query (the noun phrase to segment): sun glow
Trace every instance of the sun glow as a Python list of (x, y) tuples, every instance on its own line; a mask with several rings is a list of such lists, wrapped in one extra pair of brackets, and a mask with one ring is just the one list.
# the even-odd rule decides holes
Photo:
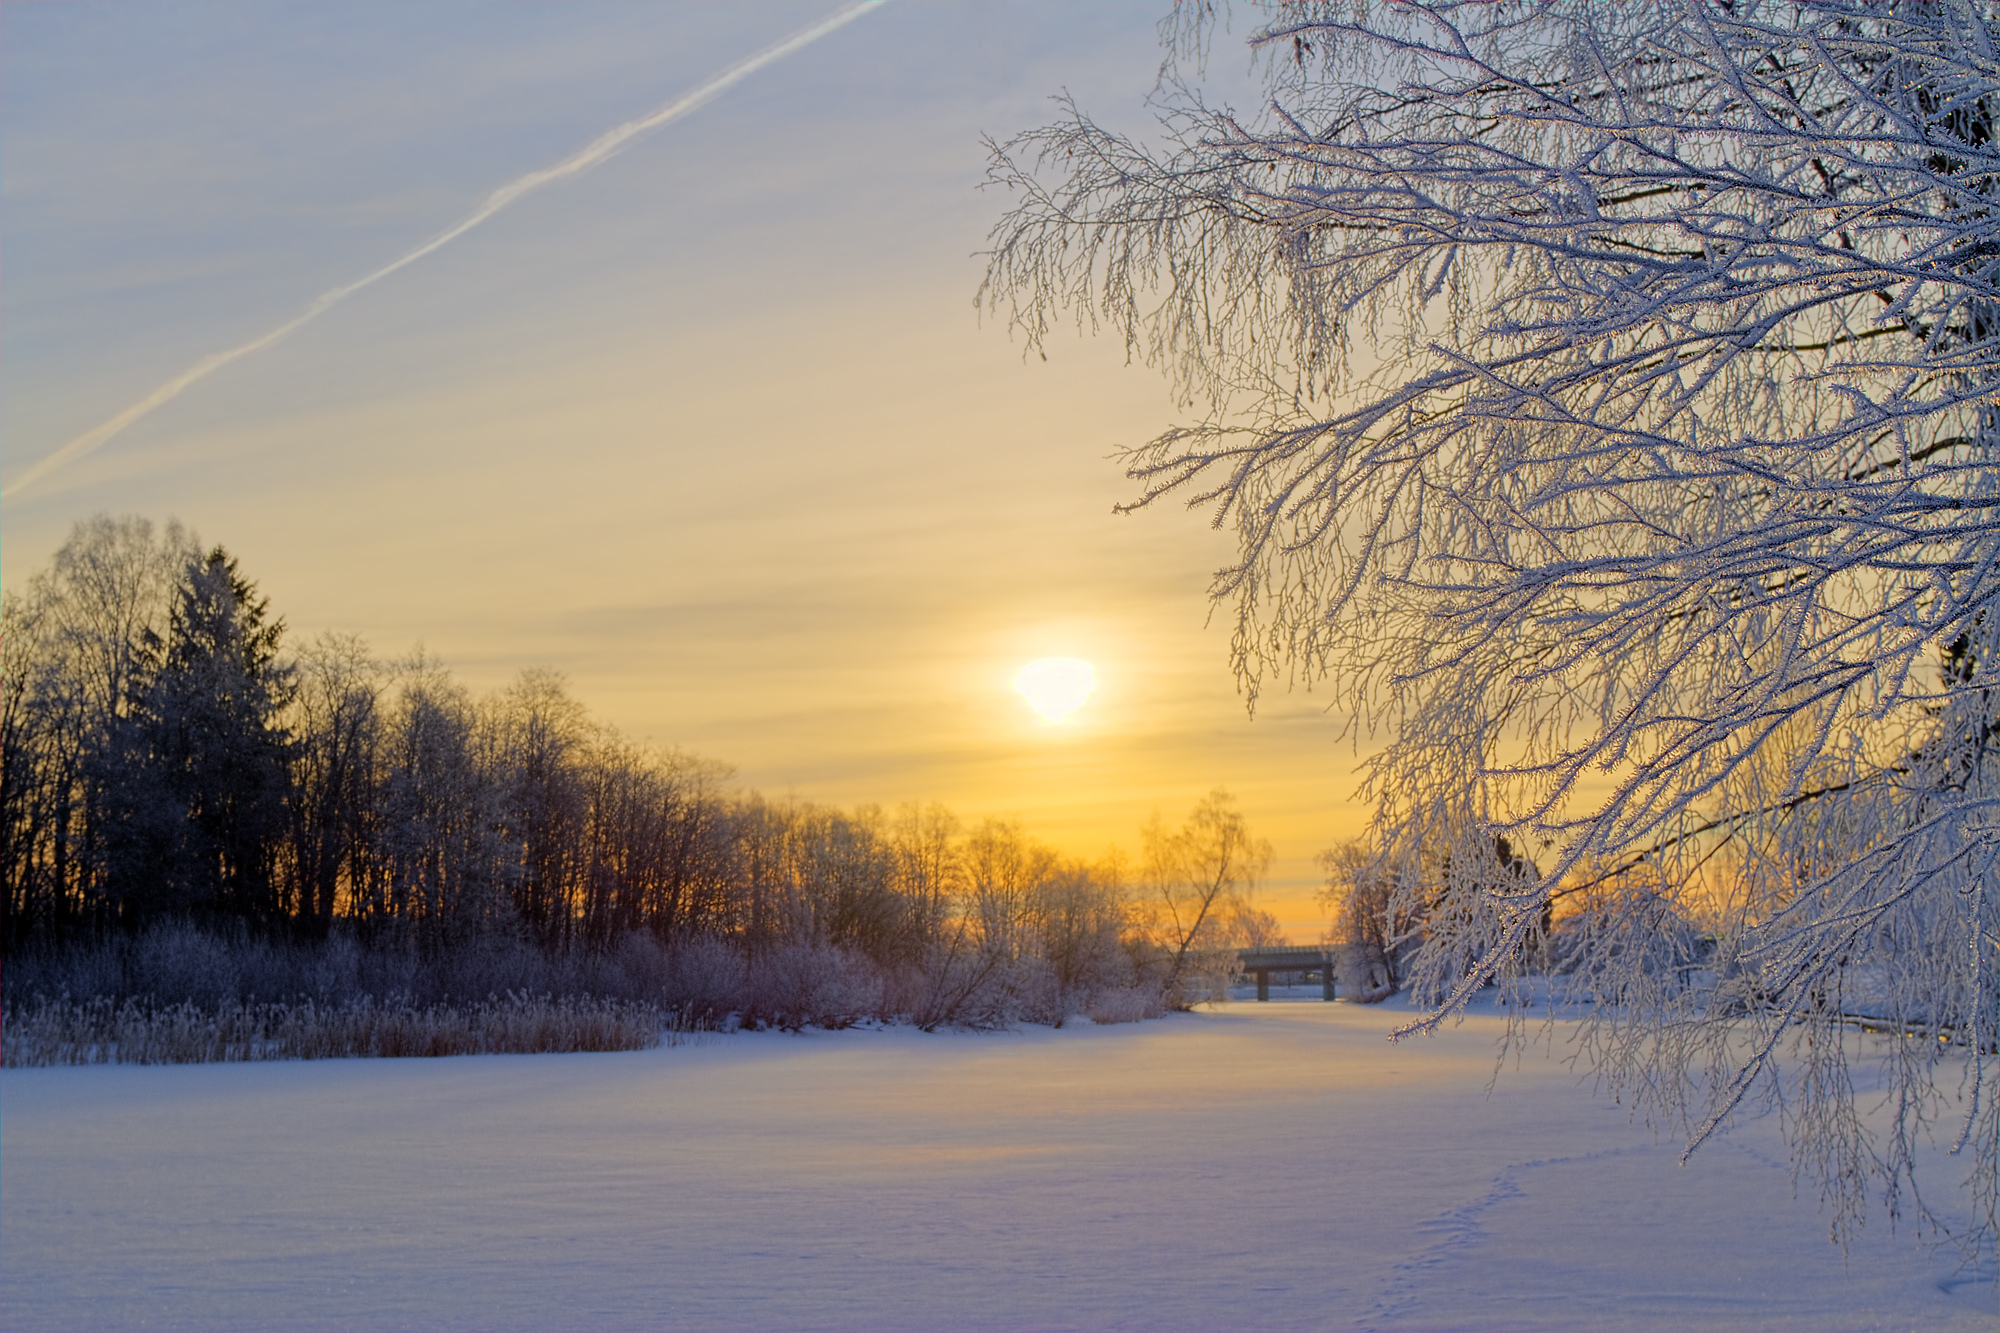
[(1045, 658), (1030, 663), (1023, 667), (1015, 678), (1015, 687), (1037, 711), (1049, 720), (1058, 721), (1066, 717), (1082, 704), (1095, 686), (1094, 671), (1088, 662), (1071, 658)]

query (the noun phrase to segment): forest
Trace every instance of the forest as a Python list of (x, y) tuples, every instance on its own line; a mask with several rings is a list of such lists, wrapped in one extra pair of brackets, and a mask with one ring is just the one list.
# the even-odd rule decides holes
[(1182, 826), (1149, 825), (1136, 864), (1062, 857), (1007, 818), (965, 824), (936, 804), (845, 810), (736, 789), (719, 762), (635, 743), (590, 717), (556, 673), (534, 667), (482, 698), (421, 650), (391, 662), (351, 635), (325, 634), (297, 646), (237, 559), (171, 523), (100, 516), (78, 524), (49, 564), (4, 604), (0, 803), (8, 1063), (626, 1046), (721, 1022), (791, 1027), (899, 1019), (925, 1026), (1138, 1019), (1209, 998), (1227, 977), (1229, 946), (1274, 942), (1277, 923), (1249, 900), (1268, 853), (1222, 791), (1209, 795)]

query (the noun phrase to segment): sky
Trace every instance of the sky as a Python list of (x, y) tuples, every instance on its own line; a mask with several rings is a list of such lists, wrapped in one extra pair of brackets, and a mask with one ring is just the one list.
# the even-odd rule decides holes
[[(1204, 588), (1234, 544), (1180, 507), (1114, 514), (1135, 491), (1112, 456), (1176, 420), (1165, 383), (1108, 339), (1057, 337), (1042, 360), (975, 304), (986, 236), (1007, 199), (982, 189), (984, 143), (1048, 121), (1063, 90), (1106, 125), (1147, 129), (1163, 5), (893, 0), (774, 61), (585, 171), (551, 182), (272, 344), (224, 365), (87, 453), (22, 484), (37, 464), (210, 356), (255, 340), (454, 226), (501, 190), (841, 9), (822, 0), (725, 5), (637, 0), (296, 4), (177, 2), (0, 5), (0, 534), (0, 585), (17, 589), (91, 513), (175, 517), (234, 552), (299, 640), (327, 631), (359, 634), (384, 656), (422, 646), (477, 689), (500, 687), (527, 666), (558, 669), (594, 715), (633, 737), (727, 762), (745, 787), (843, 805), (937, 800), (969, 820), (1005, 815), (1074, 856), (1137, 848), (1137, 829), (1156, 809), (1172, 823), (1221, 785), (1278, 853), (1262, 901), (1301, 943), (1323, 931), (1315, 854), (1361, 829), (1356, 742), (1311, 693), (1268, 693), (1250, 717), (1229, 670), (1226, 611), (1211, 618)], [(1092, 662), (1098, 688), (1067, 722), (1044, 721), (1010, 687), (1021, 664), (1053, 654)], [(1224, 40), (1209, 70), (1222, 100), (1255, 98), (1239, 47)]]

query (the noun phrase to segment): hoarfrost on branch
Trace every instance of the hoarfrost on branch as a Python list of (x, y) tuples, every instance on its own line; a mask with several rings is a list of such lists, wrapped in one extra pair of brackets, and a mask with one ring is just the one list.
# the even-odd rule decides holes
[[(1211, 590), (1234, 610), (1233, 660), (1250, 699), (1273, 680), (1315, 683), (1387, 744), (1367, 762), (1375, 875), (1422, 936), (1412, 980), (1446, 1016), (1487, 980), (1554, 965), (1592, 1010), (1586, 1046), (1613, 1090), (1702, 1139), (1747, 1097), (1776, 1099), (1840, 1229), (1880, 1189), (1892, 1214), (1913, 1198), (1917, 1146), (1934, 1128), (1971, 1158), (1972, 1237), (1993, 1235), (2000, 868), (2000, 346), (1999, 21), (1983, 0), (1555, 0), (1545, 3), (1331, 1), (1268, 5), (1251, 40), (1270, 98), (1254, 115), (1208, 105), (1197, 82), (1216, 29), (1212, 5), (1183, 3), (1167, 23), (1158, 145), (1107, 132), (1067, 101), (1058, 122), (994, 147), (991, 177), (1014, 201), (995, 231), (983, 296), (1038, 348), (1071, 315), (1169, 374), (1191, 418), (1128, 456), (1140, 506), (1174, 496), (1237, 531), (1241, 555)], [(1887, 1118), (1865, 1124), (1848, 1061), (1864, 1048), (1881, 1055)]]

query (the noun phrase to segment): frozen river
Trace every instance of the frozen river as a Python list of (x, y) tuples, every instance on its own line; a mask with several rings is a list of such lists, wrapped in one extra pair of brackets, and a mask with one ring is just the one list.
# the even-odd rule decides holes
[(1955, 1262), (1873, 1222), (1844, 1262), (1811, 1198), (1794, 1199), (1781, 1147), (1767, 1125), (1747, 1125), (1679, 1167), (1677, 1140), (1657, 1140), (1551, 1060), (1531, 1057), (1489, 1091), (1496, 1020), (1478, 1017), (1438, 1038), (1391, 1047), (1382, 1038), (1403, 1012), (1304, 1002), (1241, 1005), (1152, 1023), (973, 1035), (888, 1031), (720, 1036), (700, 1045), (623, 1054), (7, 1071), (0, 1075), (0, 1321), (8, 1329), (1168, 1329), (1994, 1329), (1994, 1283), (1955, 1281)]

